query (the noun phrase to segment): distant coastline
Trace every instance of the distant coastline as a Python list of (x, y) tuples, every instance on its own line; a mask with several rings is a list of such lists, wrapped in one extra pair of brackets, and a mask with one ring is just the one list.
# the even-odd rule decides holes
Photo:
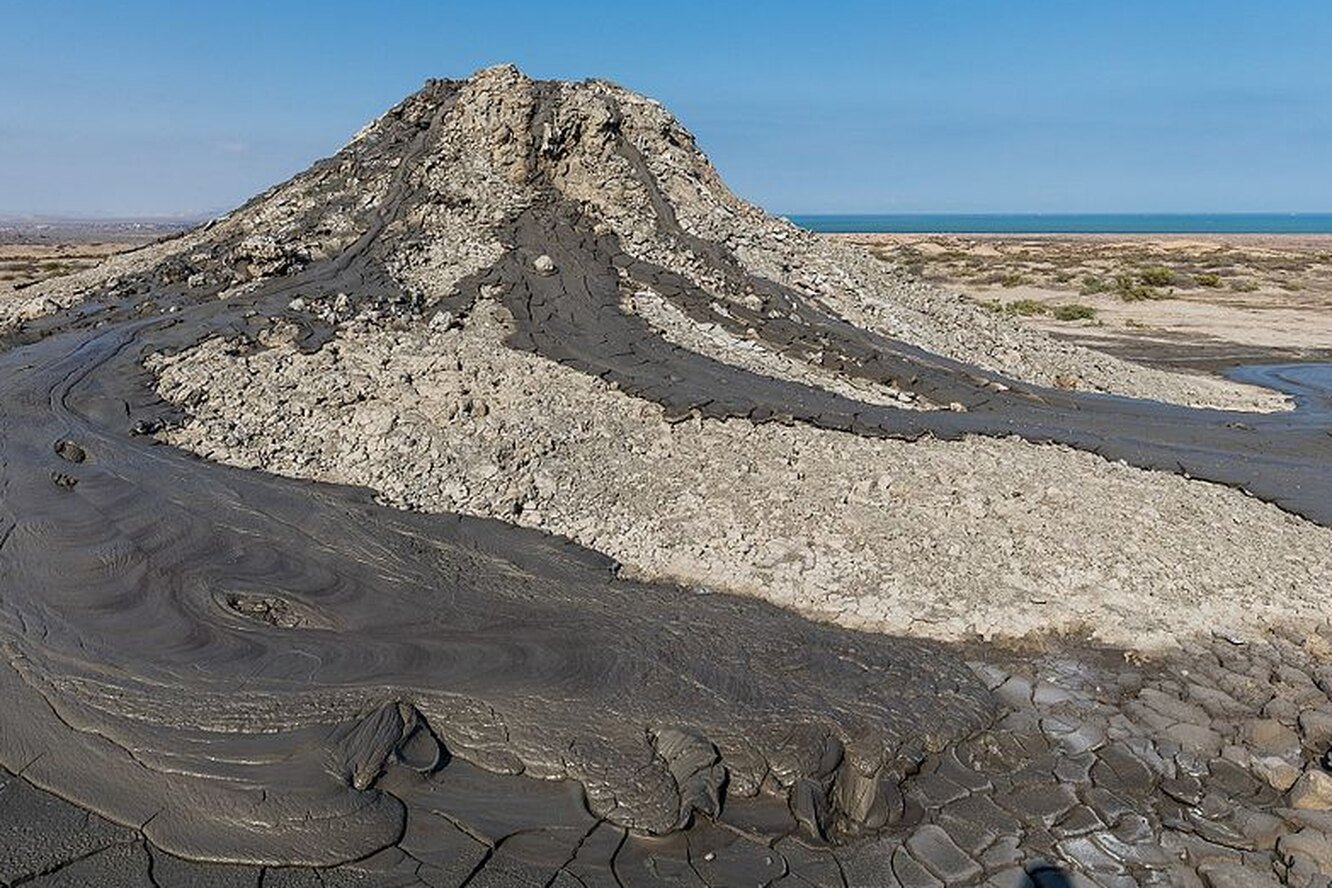
[(857, 234), (880, 233), (1065, 234), (1332, 234), (1332, 213), (1137, 214), (798, 214), (787, 217), (795, 224), (816, 232)]

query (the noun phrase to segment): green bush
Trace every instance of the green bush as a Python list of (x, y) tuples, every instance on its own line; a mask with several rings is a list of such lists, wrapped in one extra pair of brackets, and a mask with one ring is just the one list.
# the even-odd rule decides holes
[(1081, 292), (1085, 295), (1091, 295), (1106, 292), (1112, 289), (1111, 285), (1101, 278), (1093, 275), (1088, 275), (1083, 278)]
[(1055, 306), (1052, 311), (1052, 315), (1056, 320), (1065, 321), (1090, 320), (1096, 316), (1096, 309), (1091, 306), (1075, 303)]
[(1158, 290), (1140, 281), (1138, 276), (1124, 273), (1116, 276), (1114, 289), (1122, 300), (1128, 302), (1150, 300), (1162, 298)]
[(989, 272), (981, 276), (976, 278), (976, 282), (982, 284), (992, 285), (996, 284), (1006, 288), (1020, 286), (1028, 281), (1023, 275), (1013, 272)]
[(1046, 314), (1050, 311), (1049, 307), (1042, 303), (1028, 298), (1006, 303), (998, 299), (977, 303), (987, 309), (997, 313), (1011, 315), (1032, 316)]
[(1174, 272), (1169, 268), (1158, 266), (1144, 268), (1138, 273), (1143, 284), (1149, 287), (1161, 287), (1168, 286), (1174, 282)]
[(1193, 276), (1196, 283), (1201, 286), (1211, 288), (1218, 288), (1222, 286), (1222, 280), (1219, 274), (1211, 273), (1200, 273)]
[(1009, 313), (1025, 316), (1031, 316), (1043, 314), (1048, 312), (1048, 307), (1041, 303), (1028, 297), (1027, 299), (1019, 299), (1007, 304), (1006, 309)]

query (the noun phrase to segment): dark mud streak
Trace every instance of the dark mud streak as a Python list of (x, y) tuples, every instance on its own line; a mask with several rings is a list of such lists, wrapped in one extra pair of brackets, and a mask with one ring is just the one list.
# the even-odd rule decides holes
[[(1328, 410), (1303, 408), (1290, 413), (1265, 415), (1184, 408), (1141, 400), (1041, 388), (961, 364), (848, 325), (794, 291), (745, 272), (720, 246), (684, 233), (636, 152), (622, 136), (618, 143), (634, 163), (657, 208), (659, 226), (688, 249), (711, 260), (740, 290), (759, 293), (766, 308), (757, 314), (732, 301), (726, 304), (739, 323), (706, 307), (719, 298), (678, 275), (621, 253), (613, 236), (594, 234), (593, 223), (579, 208), (557, 199), (535, 205), (516, 222), (511, 237), (518, 248), (481, 280), (508, 288), (504, 300), (518, 323), (511, 343), (615, 382), (627, 392), (662, 403), (670, 414), (803, 421), (821, 427), (865, 435), (914, 439), (927, 434), (948, 440), (968, 434), (1016, 435), (1037, 443), (1061, 443), (1145, 468), (1174, 472), (1237, 487), (1326, 526), (1332, 523), (1332, 474), (1325, 470), (1332, 453)], [(718, 323), (743, 336), (749, 328), (781, 351), (801, 357), (819, 353), (837, 371), (914, 391), (937, 404), (960, 403), (967, 412), (904, 410), (862, 403), (799, 384), (776, 380), (726, 365), (661, 340), (641, 321), (619, 311), (621, 285), (611, 266), (627, 269), (633, 282), (650, 285), (695, 317)], [(532, 270), (531, 260), (543, 252), (555, 258), (559, 275), (547, 278)]]
[[(876, 373), (866, 378), (892, 382), (938, 403), (961, 402), (966, 412), (905, 410), (860, 402), (812, 387), (771, 378), (716, 361), (660, 339), (641, 319), (620, 310), (621, 283), (614, 267), (630, 268), (633, 280), (657, 286), (674, 300), (686, 294), (698, 304), (714, 298), (675, 275), (621, 254), (613, 236), (594, 234), (591, 221), (573, 206), (553, 200), (530, 209), (516, 222), (511, 236), (517, 248), (461, 291), (465, 294), (491, 284), (504, 288), (503, 301), (517, 322), (510, 344), (615, 382), (626, 392), (662, 403), (669, 416), (741, 417), (756, 421), (797, 420), (824, 428), (877, 437), (954, 439), (966, 434), (1015, 435), (1037, 443), (1058, 442), (1145, 468), (1175, 472), (1240, 488), (1322, 524), (1332, 524), (1332, 474), (1325, 470), (1332, 452), (1328, 413), (1305, 406), (1290, 413), (1260, 414), (1187, 409), (1148, 401), (1039, 388), (947, 361), (885, 338), (861, 332), (859, 339), (874, 340)], [(805, 348), (826, 350), (838, 343), (840, 323), (830, 321), (826, 328), (813, 328)], [(550, 254), (558, 268), (556, 275), (542, 275), (532, 269), (532, 259)], [(801, 314), (817, 317), (817, 310), (800, 307)], [(465, 311), (466, 300), (451, 303)]]

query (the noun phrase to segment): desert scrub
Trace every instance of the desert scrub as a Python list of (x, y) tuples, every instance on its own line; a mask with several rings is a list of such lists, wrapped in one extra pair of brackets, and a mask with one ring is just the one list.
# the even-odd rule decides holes
[(978, 303), (983, 307), (996, 313), (1009, 315), (1032, 316), (1048, 314), (1050, 310), (1048, 306), (1034, 299), (1026, 298), (1006, 303), (998, 299), (993, 299)]
[(1092, 295), (1109, 291), (1114, 288), (1102, 278), (1092, 275), (1086, 275), (1082, 280), (1082, 285), (1081, 292), (1085, 295)]
[(1193, 276), (1195, 283), (1200, 286), (1210, 288), (1220, 288), (1222, 285), (1222, 280), (1220, 275), (1215, 273), (1200, 273)]
[(1124, 273), (1115, 277), (1114, 291), (1122, 301), (1129, 302), (1151, 300), (1165, 298), (1155, 287), (1139, 279), (1138, 275)]
[(1142, 283), (1149, 287), (1163, 287), (1168, 286), (1175, 282), (1175, 274), (1173, 270), (1162, 266), (1151, 266), (1139, 271), (1138, 276)]
[(1043, 304), (1033, 299), (1027, 298), (1013, 301), (1007, 304), (1005, 309), (1008, 313), (1026, 316), (1032, 316), (1047, 313), (1049, 309)]
[(1089, 320), (1095, 318), (1096, 312), (1095, 307), (1077, 303), (1057, 305), (1050, 311), (1055, 320), (1066, 321)]
[(1239, 279), (1232, 282), (1230, 286), (1233, 291), (1238, 292), (1252, 292), (1259, 289), (1258, 285), (1251, 281), (1243, 279)]
[(1028, 282), (1028, 279), (1022, 274), (1015, 272), (994, 272), (985, 275), (977, 279), (977, 283), (986, 284), (997, 284), (1005, 288), (1011, 288), (1019, 286)]

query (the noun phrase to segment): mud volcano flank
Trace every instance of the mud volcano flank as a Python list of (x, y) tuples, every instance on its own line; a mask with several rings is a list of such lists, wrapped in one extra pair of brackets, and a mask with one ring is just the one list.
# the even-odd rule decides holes
[[(657, 104), (605, 82), (536, 82), (499, 67), (462, 81), (434, 81), (364, 129), (342, 151), (206, 227), (132, 255), (55, 311), (10, 330), (0, 364), (0, 639), (1, 765), (60, 797), (143, 832), (155, 846), (186, 858), (272, 865), (332, 865), (396, 847), (434, 848), (434, 865), (473, 874), (485, 835), (527, 836), (504, 844), (555, 871), (597, 836), (619, 849), (629, 836), (672, 834), (713, 820), (754, 836), (836, 846), (897, 825), (909, 814), (903, 790), (924, 756), (980, 731), (996, 711), (990, 694), (954, 652), (930, 642), (834, 629), (756, 600), (621, 578), (615, 562), (551, 534), (472, 516), (421, 514), (382, 507), (367, 490), (301, 481), (201, 460), (152, 437), (181, 418), (180, 406), (161, 401), (151, 367), (209, 340), (244, 358), (281, 341), (314, 353), (350, 321), (386, 328), (500, 326), (504, 345), (598, 379), (677, 421), (700, 417), (804, 425), (861, 437), (1021, 435), (1239, 486), (1317, 520), (1328, 520), (1327, 434), (1303, 413), (1253, 417), (1043, 386), (1052, 380), (954, 349), (945, 357), (847, 318), (829, 298), (843, 282), (832, 248), (732, 197), (681, 126)], [(720, 341), (753, 343), (753, 360), (728, 360)], [(1162, 395), (1146, 376), (1121, 379), (1128, 394)]]

